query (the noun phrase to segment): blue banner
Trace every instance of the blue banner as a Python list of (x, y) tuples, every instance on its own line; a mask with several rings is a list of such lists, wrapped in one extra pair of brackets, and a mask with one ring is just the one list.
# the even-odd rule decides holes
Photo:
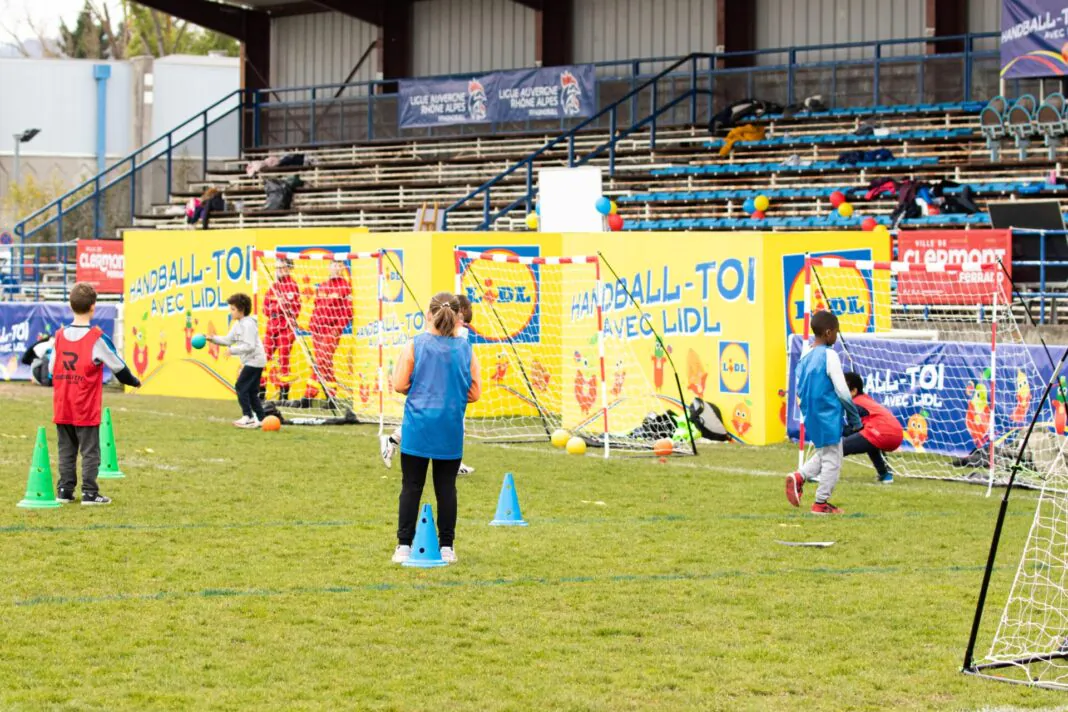
[[(889, 409), (903, 426), (906, 435), (901, 450), (961, 457), (989, 446), (991, 416), (994, 420), (994, 439), (999, 442), (1027, 426), (1054, 367), (1042, 346), (999, 344), (997, 348), (995, 393), (990, 392), (991, 347), (980, 343), (913, 341), (847, 335), (847, 351), (836, 343), (845, 371), (855, 371), (864, 378), (866, 393)], [(789, 344), (790, 382), (788, 386), (787, 430), (790, 437), (796, 439), (799, 432), (799, 414), (793, 377), (803, 342), (801, 336), (792, 336)], [(1047, 403), (1039, 422), (1046, 428), (1055, 427), (1064, 433), (1066, 412), (1063, 403)], [(1058, 360), (1065, 347), (1049, 347), (1053, 361)]]
[(1004, 0), (1002, 6), (1001, 35), (1001, 76), (1006, 79), (1031, 77), (1062, 76), (1068, 73), (1068, 3), (1063, 0)]
[(457, 124), (471, 124), (585, 117), (594, 114), (594, 69), (592, 65), (582, 65), (498, 72), (467, 79), (412, 79), (399, 82), (398, 124), (401, 129)]
[[(54, 335), (60, 327), (71, 322), (73, 316), (68, 305), (53, 303), (0, 303), (0, 380), (6, 381), (19, 380), (30, 380), (30, 367), (21, 363), (22, 356), (28, 348), (41, 339)], [(92, 324), (100, 327), (109, 338), (114, 338), (118, 311), (116, 305), (98, 304)], [(110, 373), (105, 369), (105, 379), (110, 378)]]

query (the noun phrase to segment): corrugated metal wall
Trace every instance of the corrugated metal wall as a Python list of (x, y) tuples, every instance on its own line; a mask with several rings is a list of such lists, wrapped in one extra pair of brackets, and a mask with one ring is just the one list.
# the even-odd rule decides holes
[(434, 0), (414, 3), (413, 54), (413, 72), (415, 76), (426, 76), (516, 68), (533, 66), (535, 61), (535, 11), (510, 0)]
[(685, 55), (691, 52), (714, 52), (716, 43), (717, 0), (578, 0), (574, 0), (574, 61), (579, 63)]
[(968, 26), (970, 32), (1000, 32), (1000, 27), (1002, 0), (970, 0), (969, 5)]
[[(757, 47), (761, 49), (904, 38), (923, 37), (925, 28), (925, 0), (757, 0)], [(842, 49), (805, 53), (797, 58), (802, 62), (825, 61), (835, 59), (871, 57), (871, 49)], [(883, 56), (918, 54), (923, 52), (923, 44), (886, 47)], [(785, 54), (761, 55), (760, 64), (785, 64)]]
[[(378, 39), (378, 27), (335, 12), (326, 12), (272, 19), (271, 28), (271, 70), (270, 87), (294, 87), (343, 82), (371, 43)], [(378, 53), (374, 49), (353, 81), (370, 81), (376, 78)]]

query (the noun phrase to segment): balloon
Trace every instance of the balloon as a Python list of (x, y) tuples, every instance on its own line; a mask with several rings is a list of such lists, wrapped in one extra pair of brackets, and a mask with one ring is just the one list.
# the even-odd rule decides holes
[(756, 211), (763, 212), (767, 211), (770, 204), (769, 199), (764, 195), (759, 195), (754, 199), (754, 204)]
[(611, 206), (612, 202), (606, 197), (602, 196), (597, 199), (595, 205), (596, 211), (603, 215), (609, 215), (611, 212)]
[(749, 198), (744, 201), (742, 208), (745, 213), (750, 215), (756, 211), (755, 199)]
[(842, 202), (838, 207), (838, 211), (839, 215), (845, 218), (848, 218), (852, 216), (854, 211), (853, 205), (847, 202)]
[(863, 219), (861, 224), (862, 230), (867, 231), (873, 231), (878, 224), (876, 219), (872, 217), (867, 217)]
[(830, 202), (833, 208), (837, 208), (846, 202), (846, 198), (844, 194), (840, 191), (836, 191), (832, 192), (830, 196)]
[(537, 213), (529, 213), (526, 215), (525, 222), (527, 227), (532, 230), (538, 230), (539, 219)]
[(766, 216), (764, 212), (760, 210), (757, 210), (752, 213), (752, 218), (755, 220), (763, 220)]
[(873, 233), (881, 237), (890, 237), (890, 231), (888, 227), (884, 225), (880, 224), (874, 228)]
[(616, 202), (614, 201), (610, 201), (610, 214), (617, 214), (618, 212), (618, 206)]
[(619, 231), (623, 229), (624, 225), (624, 221), (623, 217), (617, 214), (609, 214), (607, 217), (607, 222), (608, 226), (611, 231)]

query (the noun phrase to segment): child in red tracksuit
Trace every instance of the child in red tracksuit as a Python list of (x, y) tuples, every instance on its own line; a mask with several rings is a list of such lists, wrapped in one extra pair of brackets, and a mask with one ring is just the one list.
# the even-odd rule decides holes
[(312, 338), (316, 374), (315, 378), (322, 383), (331, 383), (335, 382), (334, 367), (334, 356), (343, 333), (350, 323), (352, 316), (352, 293), (348, 273), (348, 262), (335, 259), (330, 265), (330, 278), (317, 286), (309, 326)]
[(864, 385), (862, 377), (853, 372), (846, 372), (844, 377), (863, 424), (862, 430), (843, 439), (843, 452), (845, 456), (864, 453), (868, 454), (876, 470), (878, 482), (884, 484), (891, 484), (894, 479), (883, 453), (898, 450), (903, 440), (903, 428), (894, 415), (885, 407), (864, 393)]
[(278, 397), (283, 400), (288, 398), (288, 378), (290, 371), (290, 354), (296, 338), (297, 321), (301, 308), (300, 288), (291, 275), (293, 264), (289, 257), (279, 256), (276, 268), (276, 280), (268, 290), (264, 299), (263, 312), (267, 322), (264, 343), (267, 360), (271, 361), (277, 352), (281, 384)]

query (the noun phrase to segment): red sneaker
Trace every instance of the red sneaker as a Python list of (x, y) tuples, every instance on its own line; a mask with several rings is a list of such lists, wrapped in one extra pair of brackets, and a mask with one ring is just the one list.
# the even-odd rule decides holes
[(794, 472), (786, 477), (785, 490), (787, 499), (793, 507), (798, 507), (802, 493), (804, 480), (799, 472)]
[(827, 502), (825, 503), (814, 503), (811, 509), (811, 513), (817, 515), (829, 515), (844, 514), (843, 510)]

